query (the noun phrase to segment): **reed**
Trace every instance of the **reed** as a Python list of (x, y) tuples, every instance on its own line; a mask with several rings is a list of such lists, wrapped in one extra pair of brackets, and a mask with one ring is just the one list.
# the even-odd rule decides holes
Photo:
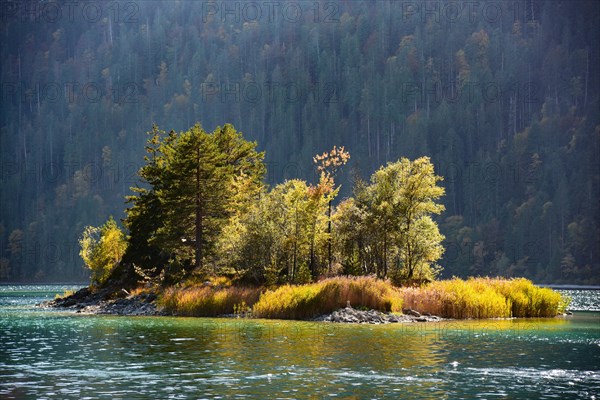
[(222, 285), (188, 284), (182, 287), (171, 287), (166, 289), (159, 298), (159, 305), (168, 311), (183, 316), (214, 316), (252, 310), (252, 315), (259, 318), (306, 319), (334, 311), (349, 304), (357, 309), (362, 307), (387, 312), (400, 312), (403, 306), (422, 312), (449, 318), (465, 319), (469, 318), (554, 317), (568, 306), (568, 299), (550, 289), (538, 287), (526, 279), (476, 278), (435, 281), (425, 286), (413, 288), (396, 288), (388, 282), (368, 276), (357, 277), (335, 277), (304, 285), (285, 285), (261, 293), (261, 288), (226, 286), (229, 282), (218, 282)]
[(493, 279), (487, 278), (492, 285), (510, 301), (511, 306), (512, 316), (517, 317), (552, 317), (564, 311), (568, 305), (568, 301), (562, 298), (561, 294), (549, 288), (543, 288), (536, 286), (530, 281), (524, 278), (518, 278), (509, 280)]
[(260, 288), (239, 287), (235, 286), (227, 287), (194, 286), (182, 288), (172, 287), (166, 289), (160, 297), (158, 301), (159, 305), (168, 311), (183, 316), (201, 316), (208, 317), (226, 314), (233, 314), (237, 305), (244, 303), (250, 305), (255, 303), (258, 299), (260, 295)]
[(553, 317), (564, 311), (568, 304), (567, 299), (563, 299), (559, 293), (550, 289), (535, 286), (532, 282), (524, 278), (509, 279), (487, 278), (470, 278), (466, 280), (455, 278), (449, 280), (437, 281), (421, 288), (406, 288), (402, 289), (404, 304), (420, 312), (426, 312), (448, 318), (495, 318), (518, 317)]
[(265, 318), (292, 319), (304, 319), (313, 317), (336, 310), (349, 304), (354, 307), (364, 307), (377, 310), (394, 312), (401, 311), (402, 305), (402, 299), (399, 291), (386, 281), (379, 280), (373, 277), (333, 277), (316, 283), (296, 286), (292, 285), (285, 285), (273, 290), (269, 290), (263, 293), (258, 301), (253, 307), (253, 316)]

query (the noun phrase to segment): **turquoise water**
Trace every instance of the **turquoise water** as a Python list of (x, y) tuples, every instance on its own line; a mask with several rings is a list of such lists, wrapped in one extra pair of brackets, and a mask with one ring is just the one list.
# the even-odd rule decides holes
[(469, 399), (473, 398), (534, 399), (600, 398), (600, 312), (578, 312), (567, 318), (524, 320), (449, 321), (436, 324), (344, 325), (312, 322), (154, 317), (83, 316), (70, 312), (35, 308), (34, 304), (63, 292), (64, 286), (10, 287), (0, 287), (0, 398), (62, 399), (71, 398), (141, 399), (182, 398), (316, 398)]

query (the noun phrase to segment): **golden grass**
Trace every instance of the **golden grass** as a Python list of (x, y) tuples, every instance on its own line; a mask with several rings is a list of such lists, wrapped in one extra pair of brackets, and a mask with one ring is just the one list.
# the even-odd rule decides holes
[(147, 292), (150, 289), (143, 287), (145, 286), (139, 286), (135, 288), (134, 288), (129, 291), (129, 295), (133, 296), (137, 296)]
[(327, 313), (346, 306), (348, 302), (354, 307), (365, 307), (382, 311), (401, 311), (402, 305), (402, 299), (400, 293), (390, 283), (370, 277), (334, 277), (316, 283), (304, 285), (285, 285), (273, 290), (269, 290), (263, 293), (258, 301), (253, 307), (253, 316), (265, 318), (292, 319), (304, 319)]
[(402, 288), (404, 302), (406, 306), (421, 312), (426, 312), (448, 318), (491, 318), (514, 317), (553, 317), (566, 309), (567, 303), (558, 292), (545, 288), (537, 287), (529, 280), (522, 278), (513, 279), (489, 278), (470, 278), (466, 280), (456, 278), (449, 280), (437, 281), (420, 288)]
[(62, 295), (60, 294), (56, 294), (55, 297), (56, 300), (59, 299), (65, 298), (70, 296), (74, 294), (75, 292), (75, 290), (69, 289), (65, 289)]
[(371, 277), (333, 277), (316, 283), (301, 285), (286, 285), (262, 292), (261, 288), (231, 286), (228, 281), (215, 279), (210, 282), (221, 284), (209, 286), (189, 283), (182, 287), (169, 287), (159, 297), (158, 304), (168, 311), (184, 316), (214, 316), (226, 314), (243, 314), (251, 309), (254, 317), (286, 319), (305, 319), (331, 312), (346, 306), (348, 302), (355, 308), (363, 307), (388, 312), (400, 312), (403, 305), (423, 313), (429, 313), (443, 317), (463, 319), (470, 318), (543, 317), (553, 317), (564, 311), (568, 304), (568, 299), (550, 289), (537, 287), (528, 279), (474, 278), (437, 281), (419, 288), (396, 288), (388, 282)]
[(171, 287), (166, 289), (160, 297), (158, 301), (158, 305), (164, 307), (167, 311), (172, 312), (182, 316), (203, 316), (207, 317), (228, 314), (233, 314), (237, 309), (236, 305), (244, 303), (249, 305), (255, 303), (258, 299), (260, 295), (260, 288), (232, 287), (223, 288), (208, 286), (201, 286), (199, 287), (191, 287), (181, 288)]

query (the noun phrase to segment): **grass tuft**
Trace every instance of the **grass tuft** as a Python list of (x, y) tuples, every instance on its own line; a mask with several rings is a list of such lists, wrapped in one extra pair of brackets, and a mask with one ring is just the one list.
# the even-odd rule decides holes
[(259, 300), (253, 307), (253, 316), (265, 318), (292, 319), (304, 319), (314, 317), (346, 306), (348, 302), (355, 308), (363, 307), (385, 311), (401, 312), (402, 300), (400, 293), (390, 283), (371, 277), (334, 277), (316, 283), (303, 285), (285, 285), (273, 290), (269, 290), (262, 294)]
[(200, 316), (209, 317), (227, 314), (232, 314), (237, 310), (236, 305), (243, 303), (248, 304), (254, 304), (260, 295), (260, 288), (232, 287), (223, 288), (207, 286), (201, 286), (199, 287), (191, 287), (181, 288), (171, 287), (166, 289), (160, 297), (158, 301), (159, 306), (163, 307), (168, 311), (183, 316)]
[(449, 280), (437, 281), (420, 288), (402, 288), (404, 302), (406, 306), (421, 312), (426, 312), (448, 318), (495, 318), (518, 317), (553, 317), (565, 310), (568, 305), (568, 300), (561, 297), (560, 293), (547, 288), (536, 287), (531, 281), (524, 278), (511, 279), (491, 278), (470, 278), (466, 280), (456, 278)]
[(55, 300), (56, 300), (68, 297), (74, 294), (75, 292), (75, 290), (69, 289), (65, 289), (62, 295), (57, 293), (55, 296)]
[(315, 283), (303, 285), (285, 285), (261, 293), (261, 288), (230, 286), (229, 281), (214, 279), (210, 285), (190, 283), (182, 287), (172, 287), (165, 289), (157, 303), (170, 312), (184, 316), (216, 316), (226, 314), (236, 314), (245, 315), (250, 309), (253, 316), (263, 318), (294, 319), (307, 319), (345, 307), (348, 303), (355, 308), (375, 309), (386, 312), (400, 312), (403, 305), (423, 313), (429, 313), (446, 318), (464, 319), (469, 318), (546, 317), (553, 317), (565, 310), (569, 299), (550, 289), (537, 287), (527, 279), (476, 278), (436, 281), (418, 288), (396, 288), (388, 282), (368, 276), (356, 277), (334, 277)]

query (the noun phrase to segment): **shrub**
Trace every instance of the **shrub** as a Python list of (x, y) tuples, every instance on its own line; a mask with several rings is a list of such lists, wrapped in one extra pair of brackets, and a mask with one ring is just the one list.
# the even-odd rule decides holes
[(107, 222), (100, 227), (87, 226), (84, 231), (79, 241), (80, 247), (80, 254), (87, 268), (91, 269), (91, 286), (99, 286), (104, 283), (113, 269), (120, 261), (127, 247), (125, 235), (119, 228), (112, 215)]

